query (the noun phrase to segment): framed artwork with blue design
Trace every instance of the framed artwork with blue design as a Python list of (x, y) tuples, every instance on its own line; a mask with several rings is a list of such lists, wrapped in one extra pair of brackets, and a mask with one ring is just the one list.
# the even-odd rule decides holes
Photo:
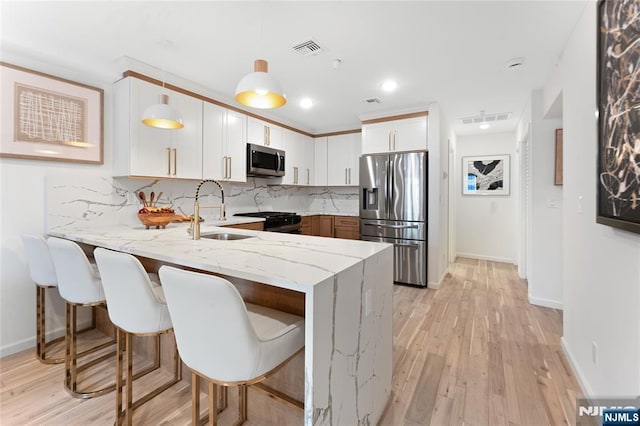
[(502, 196), (509, 195), (510, 191), (510, 155), (489, 155), (487, 156), (467, 156), (462, 158), (462, 171), (463, 195), (487, 195)]

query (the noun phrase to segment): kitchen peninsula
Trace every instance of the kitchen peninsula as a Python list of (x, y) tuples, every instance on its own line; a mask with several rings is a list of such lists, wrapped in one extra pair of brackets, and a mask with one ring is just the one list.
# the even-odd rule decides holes
[[(163, 230), (146, 230), (141, 226), (114, 225), (102, 228), (58, 227), (49, 231), (51, 235), (76, 241), (91, 246), (97, 246), (129, 253), (143, 258), (208, 272), (255, 283), (264, 287), (300, 293), (305, 317), (304, 396), (305, 407), (304, 425), (359, 424), (377, 424), (391, 394), (392, 354), (392, 246), (387, 244), (235, 229), (202, 225), (202, 240), (191, 240), (187, 234), (185, 225), (173, 226)], [(206, 238), (207, 234), (230, 232), (249, 238), (225, 241)]]

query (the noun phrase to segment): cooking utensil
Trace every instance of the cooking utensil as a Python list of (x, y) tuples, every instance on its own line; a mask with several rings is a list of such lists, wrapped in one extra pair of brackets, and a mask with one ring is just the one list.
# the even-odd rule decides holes
[(155, 194), (153, 191), (150, 194), (150, 199), (149, 206), (152, 207), (154, 206)]
[(160, 199), (163, 193), (162, 190), (158, 195), (156, 199), (156, 205), (159, 201), (160, 203)]
[(142, 202), (144, 207), (148, 207), (148, 205), (146, 199), (145, 193), (142, 191), (140, 191), (138, 195), (139, 195), (139, 198)]

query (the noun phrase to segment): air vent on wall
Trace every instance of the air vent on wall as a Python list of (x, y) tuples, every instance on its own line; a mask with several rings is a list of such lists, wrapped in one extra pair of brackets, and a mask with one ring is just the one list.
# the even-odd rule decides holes
[(292, 48), (298, 55), (303, 56), (314, 55), (319, 53), (323, 50), (321, 46), (313, 39), (309, 39), (309, 40), (299, 43)]
[(461, 120), (463, 124), (476, 124), (486, 122), (493, 122), (506, 120), (510, 117), (510, 113), (498, 113), (496, 114), (482, 114), (477, 116), (469, 117), (462, 118)]
[(379, 98), (369, 98), (362, 101), (369, 104), (378, 104), (382, 103), (381, 99)]

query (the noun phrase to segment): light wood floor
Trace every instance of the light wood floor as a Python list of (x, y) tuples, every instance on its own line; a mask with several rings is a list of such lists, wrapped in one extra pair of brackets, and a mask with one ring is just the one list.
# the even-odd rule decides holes
[[(438, 291), (399, 286), (394, 287), (394, 373), (392, 397), (381, 423), (385, 426), (406, 425), (575, 425), (575, 398), (580, 395), (579, 387), (561, 350), (562, 311), (532, 306), (527, 303), (526, 284), (518, 278), (515, 266), (460, 258), (451, 268), (451, 275)], [(65, 425), (113, 425), (115, 405), (113, 394), (82, 401), (70, 397), (61, 385), (65, 367), (40, 364), (34, 357), (33, 349), (0, 359), (0, 422), (3, 426), (32, 424)], [(188, 425), (190, 421), (190, 385), (184, 380), (153, 400), (135, 413), (134, 422), (140, 425)], [(156, 373), (136, 381), (136, 391), (143, 391), (169, 378), (169, 373)], [(292, 409), (271, 401), (268, 406), (275, 406), (272, 425), (291, 424), (281, 412)], [(113, 369), (105, 368), (86, 382), (110, 380)], [(225, 411), (228, 421), (234, 416), (234, 398), (230, 392), (230, 410)], [(268, 398), (257, 392), (252, 397)], [(266, 423), (249, 421), (248, 425)], [(204, 396), (200, 404), (206, 408)]]
[(420, 291), (412, 288), (396, 286), (394, 293), (394, 372), (392, 401), (382, 421), (381, 425), (550, 425), (575, 424), (575, 402), (581, 391), (560, 346), (562, 331), (562, 311), (534, 306), (528, 303), (526, 283), (519, 278), (514, 265), (458, 258), (440, 291)]

